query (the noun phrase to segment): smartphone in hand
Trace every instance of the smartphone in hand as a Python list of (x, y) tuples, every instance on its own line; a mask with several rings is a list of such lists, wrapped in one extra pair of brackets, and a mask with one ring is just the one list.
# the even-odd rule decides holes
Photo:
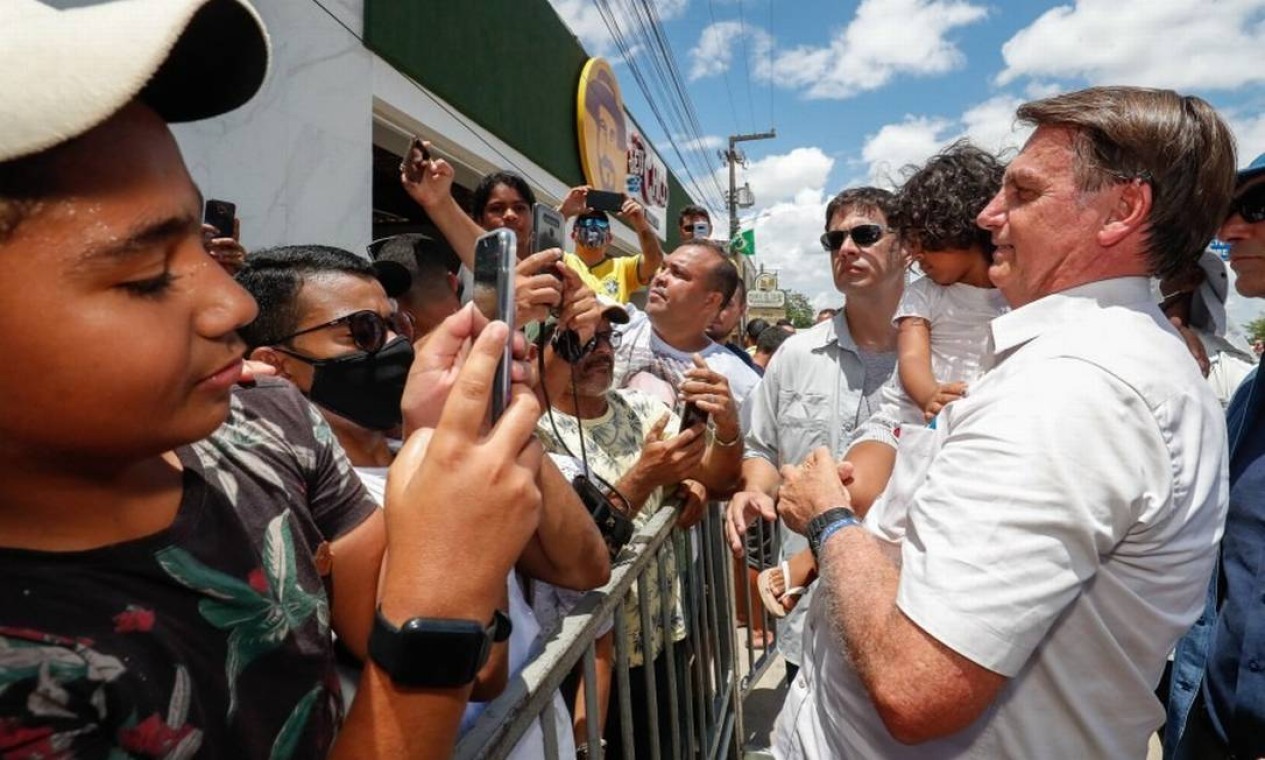
[(709, 417), (708, 413), (702, 410), (692, 402), (687, 402), (685, 405), (681, 415), (678, 434), (700, 423), (706, 424)]
[(536, 253), (553, 248), (564, 249), (564, 238), (565, 220), (562, 214), (546, 204), (536, 203), (533, 207), (533, 227), (531, 253)]
[(622, 208), (625, 201), (625, 195), (621, 193), (597, 190), (588, 190), (586, 198), (586, 202), (588, 207), (593, 210), (611, 213), (618, 213)]
[(234, 237), (235, 204), (224, 200), (209, 199), (205, 201), (204, 218), (204, 223), (215, 227), (217, 231), (216, 237)]
[[(481, 236), (476, 243), (472, 301), (489, 320), (503, 321), (513, 330), (515, 323), (515, 309), (514, 290), (517, 242), (515, 232), (502, 228)], [(495, 375), (491, 403), (491, 420), (494, 425), (508, 406), (510, 398), (512, 357), (512, 341), (507, 341)]]

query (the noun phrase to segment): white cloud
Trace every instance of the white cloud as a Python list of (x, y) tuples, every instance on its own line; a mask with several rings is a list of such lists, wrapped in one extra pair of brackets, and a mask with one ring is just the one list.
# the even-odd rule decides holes
[(989, 13), (985, 7), (962, 0), (862, 0), (853, 19), (824, 46), (804, 46), (776, 52), (770, 65), (762, 55), (766, 50), (757, 50), (755, 76), (787, 88), (802, 90), (807, 97), (817, 99), (842, 99), (882, 87), (899, 75), (927, 75), (942, 74), (961, 67), (965, 60), (963, 52), (946, 37), (952, 30), (981, 21)]
[(816, 308), (840, 305), (842, 297), (833, 284), (828, 255), (822, 251), (818, 239), (824, 227), (824, 215), (828, 197), (822, 189), (806, 189), (793, 200), (774, 204), (759, 214), (754, 221), (757, 254), (756, 263), (778, 273), (779, 287), (797, 291), (807, 296)]
[(727, 143), (726, 138), (715, 135), (705, 135), (696, 139), (687, 137), (682, 135), (677, 135), (674, 141), (680, 146), (683, 151), (690, 150), (714, 150), (724, 147)]
[(1031, 127), (1018, 124), (1014, 117), (1015, 110), (1022, 100), (1013, 96), (1002, 94), (968, 108), (957, 120), (939, 117), (906, 115), (902, 121), (885, 125), (875, 133), (867, 137), (860, 156), (866, 167), (868, 183), (879, 186), (895, 187), (903, 180), (902, 170), (909, 165), (918, 165), (950, 143), (965, 137), (976, 145), (1005, 159), (1011, 157), (1022, 145), (1031, 131)]
[(902, 122), (885, 125), (875, 134), (868, 136), (862, 150), (862, 159), (868, 166), (868, 182), (876, 186), (893, 187), (899, 184), (901, 170), (908, 164), (922, 162), (946, 142), (953, 123), (946, 119), (907, 115)]
[(699, 79), (724, 73), (731, 65), (735, 43), (742, 33), (742, 26), (736, 21), (722, 21), (710, 25), (704, 28), (699, 37), (698, 44), (688, 52), (692, 67), (688, 77), (691, 82)]
[[(785, 154), (772, 155), (753, 161), (744, 169), (740, 170), (739, 185), (745, 182), (750, 183), (757, 204), (752, 208), (757, 212), (783, 202), (792, 201), (806, 191), (824, 192), (824, 188), (835, 161), (818, 147), (798, 147)], [(723, 188), (728, 186), (728, 169), (722, 168), (715, 173)]]
[(1238, 162), (1240, 167), (1248, 165), (1256, 156), (1265, 153), (1265, 114), (1258, 113), (1249, 115), (1236, 111), (1228, 111), (1224, 113), (1231, 128), (1235, 135), (1238, 149)]
[(1003, 45), (1002, 52), (1007, 67), (996, 78), (1003, 86), (1021, 77), (1080, 78), (1096, 84), (1144, 85), (1184, 89), (1232, 89), (1265, 80), (1265, 3), (1260, 0), (1224, 0), (1212, 4), (1206, 0), (1076, 0), (1075, 5), (1062, 5), (1049, 10)]
[[(554, 10), (580, 41), (586, 51), (592, 56), (616, 57), (616, 47), (604, 20), (595, 3), (590, 0), (549, 0)], [(680, 17), (687, 7), (689, 0), (652, 0), (661, 22)], [(612, 6), (612, 11), (625, 35), (630, 35), (637, 22), (617, 6)], [(639, 48), (633, 47), (633, 54)]]

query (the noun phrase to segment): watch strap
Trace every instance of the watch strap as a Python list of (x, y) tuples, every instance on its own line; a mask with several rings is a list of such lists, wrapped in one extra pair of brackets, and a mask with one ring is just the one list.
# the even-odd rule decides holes
[(806, 531), (810, 549), (816, 561), (820, 561), (821, 548), (829, 537), (840, 530), (851, 525), (861, 525), (860, 520), (850, 508), (844, 507), (835, 507), (827, 510), (811, 520)]
[(378, 609), (368, 643), (368, 655), (398, 686), (417, 688), (455, 688), (471, 683), (486, 662), (493, 644), (507, 639), (512, 631), (511, 621), (499, 609), (494, 613), (493, 620), (485, 626), (475, 621), (437, 618), (411, 618), (396, 628)]

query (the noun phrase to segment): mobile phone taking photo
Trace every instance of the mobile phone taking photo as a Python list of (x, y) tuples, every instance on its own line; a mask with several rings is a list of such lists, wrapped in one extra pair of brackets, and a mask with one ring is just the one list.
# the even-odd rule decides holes
[(589, 208), (596, 211), (602, 211), (610, 213), (618, 213), (622, 208), (626, 197), (621, 193), (597, 190), (588, 190), (586, 197), (586, 203)]
[(214, 227), (217, 232), (216, 237), (230, 237), (234, 236), (236, 208), (235, 204), (224, 200), (209, 199), (205, 201), (204, 214), (204, 223)]
[[(481, 236), (476, 243), (473, 292), (472, 299), (479, 310), (490, 320), (504, 321), (513, 331), (515, 322), (514, 282), (517, 242), (515, 232), (502, 228)], [(491, 420), (494, 425), (508, 406), (510, 398), (512, 359), (512, 341), (507, 340), (494, 379), (491, 403)]]

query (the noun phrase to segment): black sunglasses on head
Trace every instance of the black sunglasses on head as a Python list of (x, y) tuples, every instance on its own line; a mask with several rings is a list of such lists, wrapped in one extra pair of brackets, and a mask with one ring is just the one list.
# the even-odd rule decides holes
[(382, 349), (386, 342), (388, 332), (393, 332), (411, 340), (413, 331), (412, 323), (398, 311), (393, 313), (386, 319), (373, 310), (362, 310), (351, 313), (330, 321), (301, 330), (280, 339), (276, 343), (288, 342), (299, 336), (332, 327), (347, 325), (353, 341), (359, 350), (372, 354)]
[(1258, 184), (1235, 199), (1231, 204), (1227, 218), (1237, 213), (1248, 223), (1253, 224), (1265, 221), (1265, 184)]
[(820, 239), (823, 249), (828, 252), (839, 250), (850, 236), (858, 247), (868, 247), (876, 243), (881, 239), (885, 232), (881, 225), (870, 223), (858, 225), (850, 229), (834, 230), (824, 233)]

